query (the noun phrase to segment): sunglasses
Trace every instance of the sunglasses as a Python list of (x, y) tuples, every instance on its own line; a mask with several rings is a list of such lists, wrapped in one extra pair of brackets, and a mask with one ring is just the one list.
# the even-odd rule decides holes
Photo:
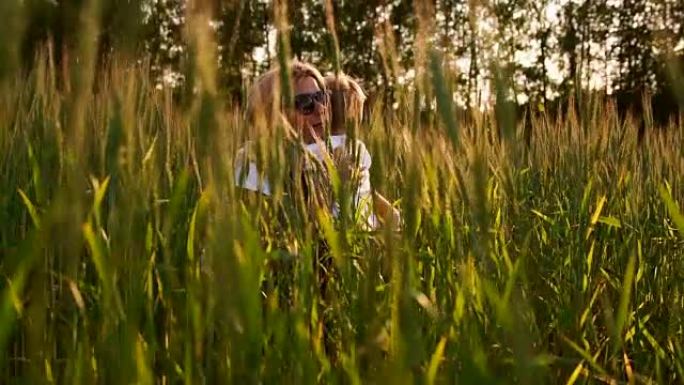
[(308, 115), (314, 112), (316, 103), (323, 104), (321, 105), (327, 106), (328, 100), (328, 95), (326, 91), (321, 90), (316, 92), (310, 93), (304, 93), (295, 95), (294, 101), (295, 109), (304, 115)]

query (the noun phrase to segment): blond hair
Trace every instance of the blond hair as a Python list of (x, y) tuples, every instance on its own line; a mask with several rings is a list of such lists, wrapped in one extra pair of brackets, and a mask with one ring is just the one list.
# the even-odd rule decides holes
[[(344, 132), (346, 121), (349, 120), (358, 125), (361, 121), (363, 117), (363, 106), (366, 99), (366, 96), (362, 88), (357, 81), (348, 75), (340, 72), (336, 75), (332, 74), (327, 75), (324, 80), (327, 88), (333, 92), (332, 98), (333, 112), (333, 125), (332, 129), (335, 134)], [(339, 101), (340, 96), (344, 99)]]
[[(282, 107), (280, 102), (282, 89), (281, 86), (281, 71), (280, 67), (275, 67), (259, 77), (251, 87), (248, 94), (246, 111), (248, 121), (253, 125), (262, 126), (266, 128), (272, 127), (275, 122), (283, 118), (283, 114)], [(318, 84), (321, 89), (325, 90), (325, 82), (321, 73), (313, 66), (307, 63), (295, 60), (289, 64), (289, 69), (291, 73), (291, 80), (290, 89), (294, 89), (294, 85), (301, 79), (309, 77), (313, 78)]]

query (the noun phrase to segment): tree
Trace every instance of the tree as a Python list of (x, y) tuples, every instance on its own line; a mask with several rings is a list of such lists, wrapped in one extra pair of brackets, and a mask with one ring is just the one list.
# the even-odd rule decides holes
[(220, 78), (221, 89), (235, 100), (241, 100), (241, 89), (247, 76), (257, 73), (269, 63), (258, 63), (254, 57), (255, 48), (266, 45), (267, 41), (270, 10), (266, 2), (241, 0), (229, 3), (221, 2), (218, 9), (217, 18), (218, 22), (217, 39), (219, 46)]
[(150, 0), (145, 10), (146, 14), (144, 20), (145, 42), (145, 50), (150, 59), (151, 71), (158, 84), (177, 85), (183, 80), (180, 74), (180, 67), (182, 58), (186, 51), (186, 45), (183, 39), (182, 30), (185, 19), (185, 0)]
[(616, 34), (618, 40), (617, 49), (617, 58), (619, 65), (619, 77), (617, 83), (617, 87), (621, 93), (639, 94), (645, 90), (653, 89), (655, 85), (655, 57), (653, 43), (653, 32), (650, 27), (655, 15), (652, 2), (644, 0), (622, 0), (622, 4), (615, 9), (620, 24)]

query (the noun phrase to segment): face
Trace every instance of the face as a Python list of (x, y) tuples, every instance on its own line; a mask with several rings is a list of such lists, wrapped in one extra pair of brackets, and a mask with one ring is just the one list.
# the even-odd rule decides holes
[(295, 127), (300, 133), (306, 144), (314, 143), (317, 137), (322, 139), (325, 131), (325, 126), (328, 122), (328, 99), (327, 95), (320, 93), (323, 91), (313, 77), (306, 77), (298, 80), (295, 84), (294, 89), (295, 101), (296, 107), (294, 111), (294, 121)]

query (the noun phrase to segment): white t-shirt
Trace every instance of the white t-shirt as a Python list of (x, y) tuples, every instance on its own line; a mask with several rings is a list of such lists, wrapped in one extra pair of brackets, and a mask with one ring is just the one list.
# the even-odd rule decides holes
[[(372, 210), (372, 193), (370, 181), (370, 169), (372, 161), (369, 153), (364, 143), (356, 139), (356, 154), (358, 154), (358, 166), (360, 173), (359, 184), (355, 193), (354, 202), (355, 206), (361, 215), (365, 217), (365, 221), (370, 229), (374, 229), (378, 227), (379, 223)], [(245, 156), (245, 146), (239, 150), (235, 167), (235, 185), (252, 191), (259, 192), (265, 195), (271, 195), (271, 190), (269, 182), (265, 177), (257, 168), (256, 163), (252, 161), (246, 166), (241, 162), (248, 157)], [(325, 142), (307, 144), (305, 148), (320, 161), (324, 161), (324, 152), (327, 151)], [(333, 135), (329, 137), (332, 151), (347, 144), (347, 135)], [(337, 217), (339, 214), (339, 205), (335, 203), (332, 209), (333, 216)], [(247, 175), (242, 175), (244, 170)]]

